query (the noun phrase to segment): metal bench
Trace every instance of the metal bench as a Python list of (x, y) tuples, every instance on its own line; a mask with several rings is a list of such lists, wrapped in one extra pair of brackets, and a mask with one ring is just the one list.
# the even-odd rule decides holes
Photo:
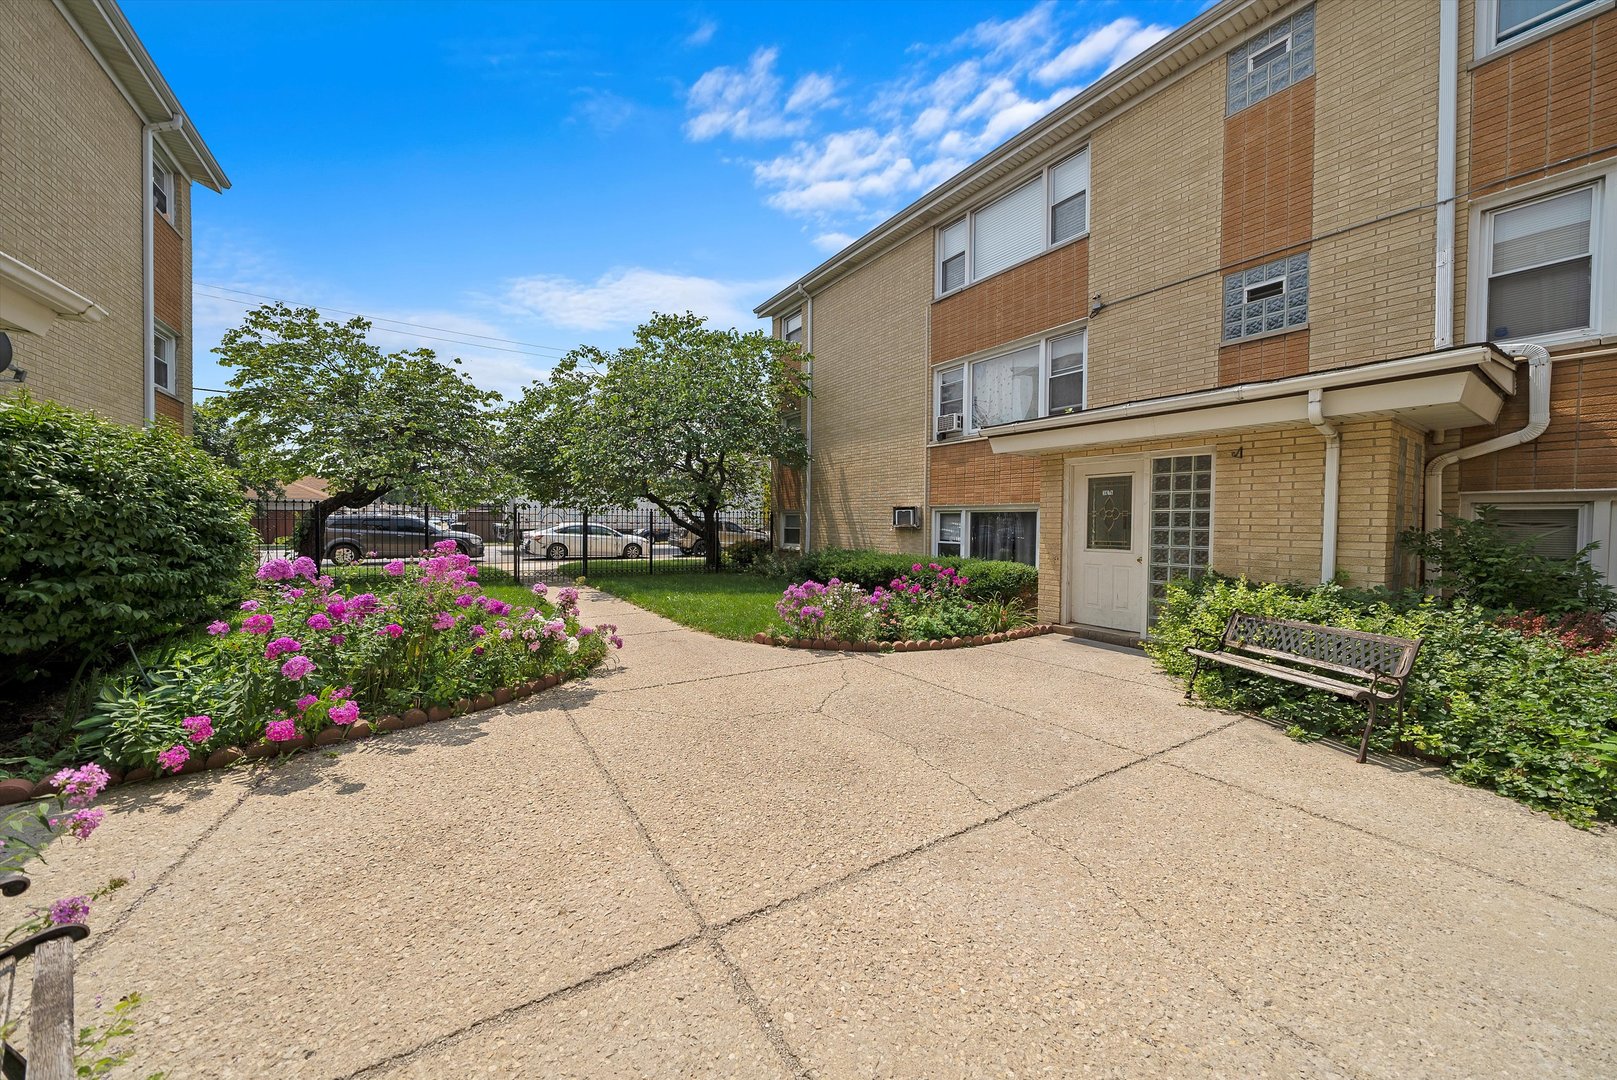
[(1204, 660), (1342, 696), (1367, 705), (1368, 715), (1356, 761), (1363, 763), (1367, 758), (1369, 740), (1380, 707), (1396, 705), (1401, 726), (1407, 681), (1422, 641), (1293, 621), (1261, 617), (1238, 612), (1231, 615), (1221, 636), (1210, 648), (1187, 647), (1186, 652), (1196, 658), (1185, 699), (1190, 700)]

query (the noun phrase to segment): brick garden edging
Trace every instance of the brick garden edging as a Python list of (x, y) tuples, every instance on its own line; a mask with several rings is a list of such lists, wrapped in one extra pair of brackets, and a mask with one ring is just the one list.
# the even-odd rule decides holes
[(826, 639), (800, 639), (776, 637), (764, 632), (756, 634), (753, 640), (757, 643), (782, 647), (826, 651), (887, 652), (905, 652), (932, 651), (980, 646), (1055, 632), (1055, 627), (1049, 624), (1038, 624), (1014, 630), (985, 635), (942, 639), (907, 640), (894, 642), (862, 641), (856, 642)]
[[(226, 768), (240, 761), (275, 757), (313, 748), (325, 748), (369, 737), (377, 732), (397, 731), (503, 706), (561, 684), (565, 680), (559, 675), (554, 674), (511, 688), (503, 687), (474, 699), (462, 698), (452, 706), (438, 705), (426, 710), (410, 709), (399, 715), (385, 715), (374, 724), (359, 719), (350, 725), (328, 727), (313, 737), (271, 743), (262, 739), (248, 746), (231, 746), (215, 750), (204, 760), (194, 755), (179, 772), (160, 774), (164, 776), (187, 775), (206, 770)], [(58, 793), (48, 777), (34, 782), (23, 778), (0, 779), (0, 806), (21, 803), (32, 799), (49, 797)], [(107, 787), (157, 778), (159, 774), (142, 766), (125, 772), (108, 766), (110, 778)]]

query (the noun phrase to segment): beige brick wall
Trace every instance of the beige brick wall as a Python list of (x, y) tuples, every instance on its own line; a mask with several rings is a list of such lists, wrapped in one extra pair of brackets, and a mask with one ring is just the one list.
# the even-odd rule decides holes
[[(13, 334), (17, 366), (28, 371), (26, 387), (33, 393), (134, 424), (144, 416), (145, 355), (141, 311), (141, 223), (145, 187), (141, 182), (141, 123), (54, 6), (40, 1), (0, 5), (0, 249), (99, 303), (110, 315), (99, 324), (59, 322), (47, 337)], [(0, 393), (18, 385), (0, 380)]]
[(916, 236), (814, 296), (811, 333), (813, 358), (813, 442), (811, 526), (813, 547), (854, 547), (919, 552), (926, 550), (926, 530), (894, 530), (891, 515), (893, 505), (926, 505), (926, 453), (931, 391), (927, 354), (927, 310), (933, 295), (932, 236), (929, 232)]
[[(1317, 29), (1314, 230), (1316, 237), (1431, 202), (1435, 192), (1439, 4), (1403, 0), (1357, 0), (1316, 4)], [(1430, 348), (1434, 331), (1432, 294), (1435, 210), (1427, 209), (1313, 243), (1310, 261), (1310, 365), (1315, 370), (1417, 353)]]
[[(1225, 80), (1222, 61), (1203, 66), (1158, 94), (1102, 125), (1092, 136), (1093, 221), (1089, 254), (1089, 291), (1120, 302), (1089, 321), (1089, 404), (1094, 407), (1210, 386), (1216, 384), (1221, 284), (1217, 275), (1206, 273), (1219, 265)], [(1206, 276), (1135, 299), (1123, 299), (1194, 274)]]

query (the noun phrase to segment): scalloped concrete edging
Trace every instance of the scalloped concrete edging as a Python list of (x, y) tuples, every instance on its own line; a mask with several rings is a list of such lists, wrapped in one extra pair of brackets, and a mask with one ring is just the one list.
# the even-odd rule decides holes
[(763, 631), (753, 637), (755, 643), (772, 645), (776, 647), (845, 652), (906, 652), (929, 651), (974, 647), (1056, 632), (1056, 628), (1050, 624), (1037, 624), (1015, 630), (983, 635), (942, 639), (905, 640), (896, 642), (852, 641), (825, 639), (802, 639), (775, 637)]
[[(230, 767), (240, 761), (277, 757), (312, 748), (325, 748), (369, 737), (377, 732), (393, 732), (499, 707), (554, 687), (567, 680), (554, 674), (512, 688), (503, 687), (474, 699), (461, 698), (453, 706), (439, 705), (426, 710), (412, 708), (399, 715), (387, 715), (374, 722), (359, 719), (349, 726), (329, 726), (312, 737), (273, 743), (261, 739), (249, 745), (224, 747), (214, 750), (204, 759), (194, 755), (177, 773), (160, 774), (142, 766), (126, 771), (107, 766), (110, 779), (106, 787)], [(0, 806), (12, 805), (55, 795), (58, 791), (49, 778), (33, 781), (22, 778), (0, 779)]]

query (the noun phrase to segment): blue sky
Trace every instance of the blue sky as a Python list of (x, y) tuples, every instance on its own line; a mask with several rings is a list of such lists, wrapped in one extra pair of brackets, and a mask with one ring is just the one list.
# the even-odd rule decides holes
[(477, 383), (511, 396), (576, 344), (619, 345), (651, 310), (695, 310), (724, 325), (756, 326), (749, 309), (839, 248), (1193, 15), (1205, 0), (1096, 0), (1080, 3), (681, 4), (193, 2), (189, 0), (124, 0), (125, 11), (235, 185), (222, 195), (195, 188), (195, 385), (217, 388), (225, 377), (208, 351), (258, 294), (400, 321), (376, 338), (389, 347), (424, 345), (462, 357)]

